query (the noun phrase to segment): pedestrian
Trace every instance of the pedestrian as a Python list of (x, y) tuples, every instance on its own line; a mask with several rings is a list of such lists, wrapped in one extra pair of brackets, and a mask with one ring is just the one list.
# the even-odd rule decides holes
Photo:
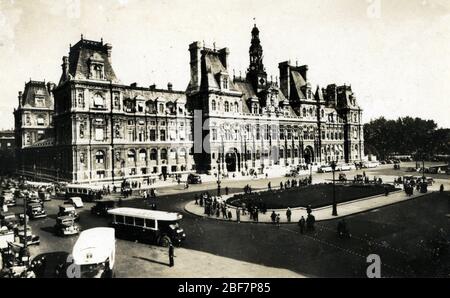
[(292, 213), (290, 208), (288, 206), (286, 213), (288, 223), (289, 222), (291, 222), (291, 217)]
[(217, 205), (215, 209), (216, 213), (216, 217), (220, 217), (220, 207), (219, 209)]
[(300, 233), (303, 234), (304, 234), (304, 231), (306, 222), (304, 216), (301, 216), (301, 220), (300, 218), (298, 225), (299, 223)]
[(259, 210), (256, 206), (255, 208), (255, 213), (254, 218), (257, 223), (259, 220)]
[(237, 222), (240, 223), (240, 209), (238, 206), (236, 209), (236, 214)]
[(269, 182), (268, 185), (268, 190), (269, 190), (273, 189), (271, 187), (271, 182)]
[(232, 214), (231, 210), (228, 210), (228, 219), (231, 220), (232, 220)]
[(225, 188), (225, 194), (228, 195), (229, 194), (229, 190), (228, 186), (226, 187)]
[(307, 211), (306, 209), (308, 215), (312, 213), (311, 205), (308, 205), (307, 207)]
[(198, 205), (198, 196), (196, 193), (194, 197), (195, 199), (195, 205)]
[(276, 217), (276, 222), (278, 229), (280, 226), (280, 214), (277, 214)]
[(444, 191), (444, 186), (442, 183), (440, 186), (440, 193), (443, 193)]
[(174, 248), (171, 242), (169, 245), (169, 266), (172, 267), (174, 266)]
[(283, 182), (280, 182), (280, 188), (282, 191), (283, 187)]
[(275, 211), (273, 211), (270, 217), (271, 217), (272, 223), (275, 224), (276, 220), (276, 216)]
[(385, 196), (388, 196), (389, 195), (389, 191), (388, 187), (385, 187)]

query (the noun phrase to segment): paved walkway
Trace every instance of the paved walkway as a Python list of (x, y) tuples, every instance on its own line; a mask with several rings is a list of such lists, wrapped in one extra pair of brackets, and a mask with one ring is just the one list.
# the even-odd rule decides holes
[[(311, 210), (315, 217), (317, 221), (329, 220), (343, 217), (379, 208), (385, 206), (402, 202), (424, 196), (425, 195), (415, 191), (414, 195), (408, 196), (402, 191), (389, 193), (389, 196), (381, 195), (356, 200), (347, 202), (339, 203), (337, 207), (338, 216), (332, 216), (332, 206), (327, 206)], [(185, 211), (198, 216), (209, 218), (216, 220), (220, 220), (231, 221), (222, 218), (222, 213), (220, 217), (204, 215), (204, 207), (196, 206), (194, 200), (185, 205)], [(280, 223), (287, 224), (286, 209), (268, 209), (266, 214), (259, 213), (259, 223), (272, 223), (270, 216), (273, 210), (276, 213), (280, 214)], [(301, 207), (297, 208), (292, 208), (291, 223), (296, 223), (300, 220), (301, 216), (307, 217), (306, 208)], [(247, 212), (247, 215), (240, 215), (240, 222), (245, 223), (255, 223), (255, 221), (251, 220)], [(228, 205), (228, 208), (232, 210), (233, 221), (236, 221), (237, 213), (235, 207)], [(225, 200), (234, 195), (223, 196), (224, 201)], [(428, 194), (432, 193), (434, 191), (429, 191)]]

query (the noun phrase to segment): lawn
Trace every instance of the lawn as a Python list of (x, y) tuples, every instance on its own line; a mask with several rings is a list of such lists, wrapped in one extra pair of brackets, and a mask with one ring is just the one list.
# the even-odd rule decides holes
[[(275, 190), (243, 195), (236, 195), (226, 201), (233, 206), (240, 206), (244, 203), (250, 205), (256, 204), (260, 206), (264, 205), (268, 209), (284, 209), (288, 207), (294, 208), (297, 207), (306, 207), (310, 204), (313, 209), (325, 206), (331, 205), (333, 201), (333, 184), (317, 184), (304, 187), (298, 187), (281, 190)], [(336, 198), (338, 203), (345, 202), (367, 197), (383, 194), (385, 193), (385, 187), (388, 187), (390, 191), (397, 190), (391, 185), (336, 185)]]

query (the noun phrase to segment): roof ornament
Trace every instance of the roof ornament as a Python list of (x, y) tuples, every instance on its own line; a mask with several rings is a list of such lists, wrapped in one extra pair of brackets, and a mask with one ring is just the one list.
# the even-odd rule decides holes
[(213, 48), (215, 52), (216, 50), (216, 43), (214, 40), (213, 44)]
[(84, 36), (85, 35), (81, 34), (81, 40), (84, 40)]
[(255, 28), (256, 26), (256, 19), (257, 18), (253, 17), (254, 25)]

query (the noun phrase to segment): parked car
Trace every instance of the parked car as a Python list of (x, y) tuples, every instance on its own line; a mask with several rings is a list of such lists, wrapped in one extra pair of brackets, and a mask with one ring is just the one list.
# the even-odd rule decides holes
[(1, 212), (0, 215), (0, 227), (6, 226), (8, 229), (14, 229), (18, 227), (19, 221), (15, 214), (11, 212)]
[(59, 211), (57, 215), (59, 217), (68, 216), (72, 217), (77, 223), (80, 219), (80, 217), (79, 215), (76, 211), (74, 206), (70, 205), (63, 205), (59, 206)]
[[(40, 244), (40, 237), (36, 235), (33, 234), (31, 226), (28, 226), (27, 224), (26, 233), (26, 237), (27, 245), (31, 245)], [(19, 242), (23, 244), (25, 243), (25, 227), (22, 225), (17, 228), (17, 237), (19, 238)]]
[(43, 205), (40, 203), (31, 203), (27, 205), (27, 215), (32, 219), (44, 218), (47, 217), (47, 214), (45, 210)]
[(197, 174), (189, 174), (187, 178), (188, 185), (189, 184), (200, 184), (202, 183), (201, 176)]
[(352, 169), (350, 165), (346, 164), (342, 164), (341, 166), (340, 164), (340, 170), (343, 171), (350, 171)]
[(75, 218), (72, 216), (60, 216), (56, 218), (56, 223), (54, 227), (55, 233), (60, 236), (66, 236), (78, 234), (80, 230), (79, 226), (75, 223)]
[(3, 204), (4, 204), (9, 207), (17, 206), (16, 205), (16, 200), (12, 192), (7, 190), (5, 191), (3, 191), (1, 197), (0, 201), (3, 200)]
[(431, 177), (426, 177), (426, 181), (429, 186), (432, 186), (434, 183), (434, 179)]
[(149, 241), (162, 246), (168, 246), (172, 243), (179, 246), (186, 239), (186, 234), (179, 224), (179, 222), (182, 218), (182, 215), (178, 213), (132, 208), (118, 208), (107, 211), (113, 216), (111, 225), (115, 228), (118, 237), (123, 237), (135, 240)]
[(97, 201), (95, 207), (94, 205), (91, 209), (91, 213), (95, 215), (102, 216), (107, 216), (108, 214), (108, 210), (114, 209), (115, 207), (115, 201), (109, 200), (107, 201)]

